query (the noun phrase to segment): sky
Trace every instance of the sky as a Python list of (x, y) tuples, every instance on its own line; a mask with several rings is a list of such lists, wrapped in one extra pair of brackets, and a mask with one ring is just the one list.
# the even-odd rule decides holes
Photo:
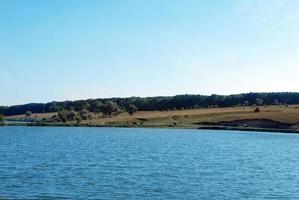
[(0, 0), (0, 82), (1, 88), (0, 105), (11, 105), (35, 102), (42, 102), (109, 97), (152, 96), (166, 96), (180, 94), (232, 94), (250, 92), (299, 91), (299, 0), (293, 0), (141, 0), (42, 0)]

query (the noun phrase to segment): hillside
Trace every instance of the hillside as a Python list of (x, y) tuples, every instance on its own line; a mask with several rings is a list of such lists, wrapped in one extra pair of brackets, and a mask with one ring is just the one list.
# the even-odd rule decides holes
[(73, 110), (78, 111), (85, 109), (91, 112), (97, 112), (102, 111), (104, 103), (113, 102), (123, 111), (128, 111), (130, 106), (132, 105), (136, 106), (139, 111), (157, 111), (170, 110), (193, 109), (200, 108), (223, 107), (248, 106), (277, 105), (285, 105), (287, 104), (292, 105), (299, 104), (299, 93), (281, 92), (283, 93), (250, 93), (227, 95), (212, 95), (208, 96), (202, 95), (180, 95), (165, 97), (144, 97), (112, 98), (94, 99), (70, 101), (55, 102), (55, 101), (47, 103), (33, 103), (21, 105), (9, 106), (0, 106), (0, 114), (7, 116), (25, 114), (28, 110), (33, 113), (54, 112), (65, 110)]
[[(165, 127), (188, 128), (228, 127), (243, 128), (283, 129), (288, 130), (299, 130), (299, 107), (295, 105), (291, 106), (268, 106), (260, 107), (260, 112), (254, 112), (254, 108), (250, 107), (211, 108), (169, 111), (141, 111), (131, 115), (127, 113), (122, 113), (116, 116), (108, 117), (102, 116), (102, 113), (96, 114), (92, 113), (91, 119), (83, 120), (79, 123), (74, 120), (69, 121), (65, 123), (59, 122), (51, 122), (53, 115), (57, 115), (57, 113), (34, 114), (30, 117), (32, 121), (42, 121), (49, 125), (58, 125), (103, 126), (113, 126), (136, 127)], [(26, 115), (19, 115), (15, 116), (7, 117), (5, 119), (21, 121), (25, 119)]]

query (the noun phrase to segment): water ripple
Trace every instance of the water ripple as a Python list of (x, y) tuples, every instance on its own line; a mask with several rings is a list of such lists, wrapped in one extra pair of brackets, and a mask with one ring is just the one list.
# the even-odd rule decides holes
[(79, 128), (20, 127), (5, 127), (0, 129), (0, 199), (299, 199), (299, 135), (243, 132), (184, 130), (150, 129)]

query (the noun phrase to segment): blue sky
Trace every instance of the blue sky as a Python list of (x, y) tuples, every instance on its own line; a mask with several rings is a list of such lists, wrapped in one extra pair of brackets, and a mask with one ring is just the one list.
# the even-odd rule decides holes
[(60, 0), (33, 0), (0, 0), (0, 82), (2, 90), (0, 105), (9, 105), (33, 102), (46, 102), (54, 100), (68, 100), (118, 96), (150, 96), (184, 94), (188, 93), (197, 94), (226, 94), (248, 92), (291, 91), (299, 92), (299, 0), (185, 0), (85, 0), (78, 1)]

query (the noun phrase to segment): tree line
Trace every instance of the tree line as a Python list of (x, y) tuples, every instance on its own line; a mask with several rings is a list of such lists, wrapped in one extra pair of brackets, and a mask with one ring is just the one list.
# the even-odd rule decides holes
[(6, 106), (0, 106), (0, 115), (8, 116), (24, 114), (28, 111), (34, 113), (72, 111), (78, 112), (85, 111), (96, 113), (103, 113), (111, 116), (113, 113), (124, 112), (128, 112), (132, 114), (138, 110), (141, 111), (156, 111), (171, 110), (192, 109), (214, 107), (250, 106), (295, 104), (299, 104), (299, 93), (283, 92), (281, 93), (248, 93), (232, 95), (187, 95), (189, 94), (166, 97), (149, 97), (143, 98), (139, 97), (121, 98), (90, 99), (86, 100), (69, 101), (42, 103), (35, 103), (5, 107)]

